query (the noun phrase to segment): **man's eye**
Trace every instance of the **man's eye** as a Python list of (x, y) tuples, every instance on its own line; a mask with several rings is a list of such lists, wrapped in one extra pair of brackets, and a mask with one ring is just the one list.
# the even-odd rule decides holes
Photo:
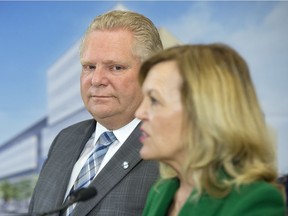
[(110, 66), (110, 70), (115, 71), (119, 71), (124, 69), (124, 67), (119, 65), (112, 65), (114, 66)]
[(85, 72), (91, 72), (95, 70), (96, 68), (96, 66), (94, 65), (83, 65), (82, 67), (82, 71)]

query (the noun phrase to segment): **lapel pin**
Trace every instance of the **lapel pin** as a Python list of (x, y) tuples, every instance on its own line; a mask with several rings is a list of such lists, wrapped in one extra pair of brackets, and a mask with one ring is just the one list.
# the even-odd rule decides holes
[(127, 169), (129, 167), (129, 163), (126, 161), (124, 161), (122, 165), (123, 169)]

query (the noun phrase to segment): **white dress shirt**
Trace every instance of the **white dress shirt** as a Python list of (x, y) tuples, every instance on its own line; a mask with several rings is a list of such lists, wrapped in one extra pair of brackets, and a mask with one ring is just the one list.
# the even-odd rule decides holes
[[(110, 131), (104, 127), (104, 126), (97, 122), (96, 128), (94, 133), (93, 133), (88, 141), (85, 146), (77, 162), (75, 163), (70, 179), (64, 199), (65, 200), (70, 191), (74, 184), (82, 168), (89, 157), (93, 151), (94, 148), (98, 139), (103, 132)], [(104, 157), (98, 170), (95, 176), (96, 177), (97, 175), (103, 168), (123, 144), (133, 131), (136, 127), (139, 124), (140, 120), (135, 118), (135, 119), (128, 124), (121, 128), (116, 130), (112, 131), (117, 139), (110, 145), (107, 152)]]

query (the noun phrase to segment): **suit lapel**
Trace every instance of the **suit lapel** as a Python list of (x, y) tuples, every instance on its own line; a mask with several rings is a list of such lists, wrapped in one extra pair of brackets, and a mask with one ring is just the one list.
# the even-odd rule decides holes
[[(57, 137), (56, 139), (57, 146), (55, 146), (55, 152), (53, 148), (51, 149), (53, 152), (47, 162), (44, 169), (46, 169), (45, 175), (44, 179), (49, 179), (48, 185), (46, 181), (44, 186), (40, 187), (41, 189), (44, 188), (45, 192), (42, 193), (45, 194), (45, 202), (39, 203), (40, 207), (40, 212), (50, 210), (59, 207), (63, 202), (64, 198), (71, 175), (73, 167), (77, 160), (83, 148), (95, 129), (95, 120), (86, 123), (86, 125), (80, 124), (75, 128), (71, 131), (67, 132), (64, 136)], [(54, 185), (49, 186), (50, 182)], [(51, 160), (51, 166), (49, 165)]]
[[(74, 216), (81, 216), (86, 215), (104, 198), (106, 194), (126, 176), (142, 159), (140, 158), (139, 151), (142, 145), (139, 141), (140, 134), (139, 125), (138, 125), (131, 134), (125, 142), (100, 172), (91, 184), (97, 189), (97, 193), (96, 197), (83, 203), (79, 202), (74, 210)], [(124, 169), (123, 164), (124, 162), (129, 164), (128, 168)]]

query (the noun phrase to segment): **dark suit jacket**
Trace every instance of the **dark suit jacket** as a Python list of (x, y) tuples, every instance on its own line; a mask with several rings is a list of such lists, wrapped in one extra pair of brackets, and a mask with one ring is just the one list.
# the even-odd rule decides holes
[[(74, 216), (87, 216), (85, 215), (110, 216), (115, 215), (122, 216), (134, 216), (141, 215), (143, 210), (148, 192), (151, 186), (158, 177), (158, 166), (156, 162), (149, 161), (145, 161), (140, 158), (139, 151), (141, 144), (139, 141), (140, 133), (138, 126), (97, 176), (91, 184), (97, 188), (97, 196), (85, 202), (79, 202), (74, 209)], [(86, 143), (95, 130), (96, 120), (88, 120), (71, 126), (61, 131), (54, 140), (50, 148), (47, 159), (42, 169), (31, 200), (29, 208), (29, 213), (45, 212), (58, 207), (62, 204), (73, 167)], [(125, 160), (129, 163), (129, 167), (125, 169), (121, 166)]]
[[(201, 196), (197, 203), (186, 201), (178, 216), (285, 216), (285, 207), (284, 198), (279, 189), (267, 183), (259, 181), (254, 183), (243, 186), (241, 186), (239, 190), (235, 188), (223, 199), (218, 199), (207, 194)], [(142, 216), (163, 216), (167, 215), (168, 210), (176, 192), (179, 186), (179, 181), (176, 179), (170, 179), (160, 184), (156, 184), (149, 193), (146, 206)]]

